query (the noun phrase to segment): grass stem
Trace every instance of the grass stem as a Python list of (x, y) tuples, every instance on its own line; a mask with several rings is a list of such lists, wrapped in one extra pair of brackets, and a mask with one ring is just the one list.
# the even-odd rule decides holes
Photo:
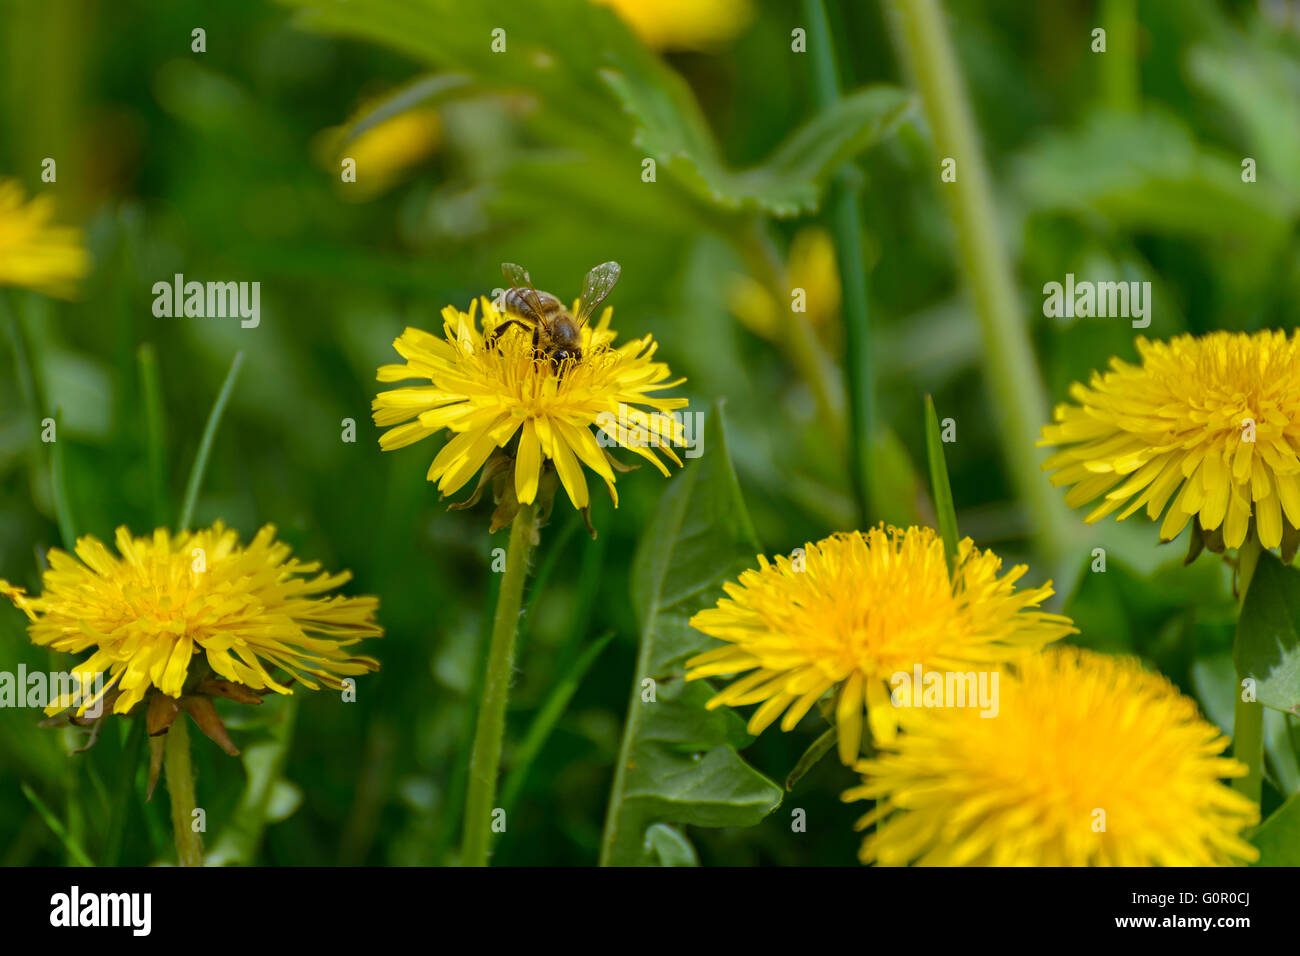
[(243, 353), (239, 352), (235, 355), (218, 397), (209, 414), (196, 456), (187, 483), (186, 490), (177, 524), (177, 531), (182, 532), (189, 529), (198, 494), (219, 424), (243, 363)]

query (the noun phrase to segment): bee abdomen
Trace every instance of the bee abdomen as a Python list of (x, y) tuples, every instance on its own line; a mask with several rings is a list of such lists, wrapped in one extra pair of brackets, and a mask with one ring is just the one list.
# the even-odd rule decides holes
[[(549, 317), (562, 310), (563, 306), (558, 298), (549, 293), (514, 287), (504, 291), (499, 302), (506, 312), (536, 321)], [(529, 304), (529, 299), (534, 295), (541, 308), (541, 315)]]

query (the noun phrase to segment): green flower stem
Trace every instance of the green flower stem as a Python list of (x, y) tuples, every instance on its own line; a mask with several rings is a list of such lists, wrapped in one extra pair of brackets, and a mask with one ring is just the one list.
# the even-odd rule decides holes
[[(1263, 744), (1263, 706), (1256, 701), (1243, 701), (1239, 682), (1234, 697), (1233, 756), (1248, 767), (1247, 774), (1232, 781), (1234, 788), (1255, 802), (1259, 802), (1262, 794)], [(1238, 592), (1239, 604), (1244, 605), (1245, 598), (1262, 550), (1257, 536), (1252, 532), (1238, 553)]]
[(1138, 108), (1140, 95), (1139, 65), (1137, 53), (1138, 33), (1137, 0), (1101, 0), (1101, 23), (1106, 32), (1106, 52), (1099, 55), (1101, 89), (1103, 101), (1110, 107), (1117, 110), (1131, 111)]
[(521, 505), (512, 523), (505, 570), (501, 581), (471, 759), (464, 822), (461, 862), (463, 866), (487, 866), (493, 813), (515, 644), (530, 551), (535, 530), (535, 506)]
[(191, 764), (189, 737), (185, 714), (179, 714), (166, 735), (164, 758), (164, 771), (170, 802), (172, 820), (179, 866), (203, 866), (203, 852), (201, 835), (193, 830), (193, 812), (196, 807), (194, 776)]
[(987, 384), (993, 397), (1006, 464), (1020, 499), (1028, 506), (1039, 552), (1052, 568), (1059, 566), (1072, 535), (1063, 504), (1040, 474), (1041, 457), (1035, 450), (1042, 424), (1047, 421), (1048, 403), (1031, 348), (1026, 315), (1017, 296), (1013, 267), (999, 234), (989, 173), (983, 158), (968, 97), (946, 29), (939, 0), (889, 0), (896, 43), (910, 66), (940, 158), (956, 160), (956, 181), (936, 183), (948, 204), (955, 229), (960, 262), (981, 328)]
[[(862, 245), (861, 196), (854, 169), (846, 164), (837, 174), (831, 188), (828, 204), (829, 224), (834, 235), (843, 300), (843, 320), (849, 407), (849, 464), (851, 476), (865, 524), (873, 519), (872, 501), (874, 484), (871, 467), (876, 446), (875, 425), (875, 380), (866, 270)], [(840, 99), (840, 84), (832, 36), (828, 24), (824, 0), (804, 0), (804, 19), (808, 26), (813, 68), (814, 101), (824, 111)]]

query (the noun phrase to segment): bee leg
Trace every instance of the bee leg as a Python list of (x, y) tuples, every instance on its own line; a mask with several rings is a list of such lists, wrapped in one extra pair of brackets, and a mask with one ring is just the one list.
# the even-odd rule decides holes
[[(516, 325), (523, 329), (528, 328), (521, 322), (513, 318), (508, 319), (497, 326), (485, 339), (485, 344), (489, 347), (494, 347), (497, 339), (509, 326)], [(536, 338), (536, 332), (534, 329), (534, 341)]]

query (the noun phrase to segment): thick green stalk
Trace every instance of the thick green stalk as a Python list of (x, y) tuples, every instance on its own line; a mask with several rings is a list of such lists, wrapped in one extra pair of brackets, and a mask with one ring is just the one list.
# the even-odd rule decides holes
[[(938, 0), (887, 0), (893, 15), (895, 40), (910, 66), (941, 160), (955, 160), (955, 181), (936, 184), (947, 202), (955, 229), (961, 267), (981, 326), (986, 377), (994, 402), (1005, 461), (1019, 496), (1029, 509), (1039, 552), (1054, 568), (1059, 564), (1071, 535), (1064, 507), (1040, 472), (1041, 456), (1034, 450), (1049, 407), (1031, 347), (1027, 317), (1017, 296), (1013, 267), (1000, 236), (991, 185), (969, 101)], [(932, 173), (938, 181), (941, 169), (935, 168)]]
[(191, 761), (189, 737), (185, 714), (180, 714), (167, 732), (164, 755), (164, 771), (170, 802), (172, 820), (179, 866), (203, 866), (203, 852), (201, 835), (192, 828), (196, 806), (195, 784)]
[[(1263, 706), (1257, 701), (1243, 701), (1239, 682), (1234, 699), (1233, 756), (1248, 767), (1248, 774), (1233, 781), (1233, 787), (1253, 801), (1260, 802), (1262, 793), (1263, 745)], [(1243, 605), (1262, 550), (1259, 540), (1253, 531), (1238, 552), (1238, 593), (1239, 605)]]
[(504, 574), (501, 580), (470, 766), (464, 823), (461, 862), (464, 866), (488, 866), (489, 847), (509, 688), (513, 667), (514, 651), (529, 556), (535, 531), (535, 506), (521, 505), (512, 524)]
[(1138, 36), (1137, 0), (1101, 0), (1101, 24), (1106, 32), (1106, 52), (1094, 55), (1100, 57), (1101, 85), (1102, 97), (1107, 106), (1117, 110), (1131, 111), (1138, 108), (1140, 93), (1139, 65), (1137, 52)]

